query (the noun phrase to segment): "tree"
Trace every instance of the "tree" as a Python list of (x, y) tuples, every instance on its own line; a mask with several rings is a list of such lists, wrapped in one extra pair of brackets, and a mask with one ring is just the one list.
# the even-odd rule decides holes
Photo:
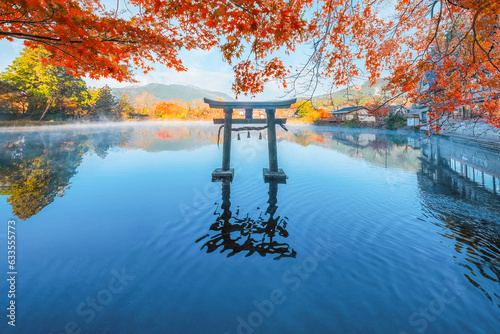
[[(411, 64), (398, 63), (393, 70), (392, 86), (401, 90), (406, 88), (413, 100), (425, 104), (431, 109), (430, 118), (431, 124), (436, 119), (448, 115), (461, 106), (468, 106), (475, 109), (476, 116), (486, 118), (493, 126), (500, 127), (499, 99), (500, 85), (500, 52), (498, 45), (500, 37), (498, 19), (500, 8), (498, 1), (470, 0), (442, 1), (425, 1), (425, 6), (415, 3), (412, 8), (419, 12), (429, 11), (425, 21), (429, 29), (421, 32), (409, 40), (419, 52)], [(424, 89), (418, 89), (415, 85), (419, 79), (423, 79)], [(415, 19), (408, 18), (408, 28)]]
[(67, 73), (64, 68), (58, 68), (55, 90), (50, 95), (53, 99), (53, 109), (62, 113), (71, 114), (69, 113), (78, 114), (85, 113), (87, 108), (88, 110), (89, 96), (86, 84), (82, 79), (74, 77), (73, 75)]
[[(499, 126), (499, 111), (500, 103), (498, 96), (500, 79), (499, 62), (500, 56), (498, 44), (500, 38), (498, 20), (500, 5), (497, 1), (475, 0), (399, 0), (395, 2), (393, 15), (385, 19), (382, 10), (392, 7), (390, 1), (381, 0), (352, 2), (340, 0), (335, 2), (323, 1), (322, 14), (315, 16), (318, 27), (313, 34), (313, 52), (307, 64), (293, 79), (294, 84), (305, 76), (309, 78), (309, 87), (315, 87), (321, 78), (328, 77), (333, 86), (352, 84), (351, 79), (359, 75), (366, 75), (373, 84), (384, 69), (390, 71), (388, 88), (396, 97), (408, 94), (411, 100), (425, 104), (433, 110), (430, 118), (438, 118), (451, 113), (457, 106), (481, 103), (475, 112), (489, 120), (492, 125)], [(420, 89), (421, 80), (432, 77), (431, 89)], [(359, 65), (361, 59), (367, 72), (362, 72)]]
[(21, 113), (25, 113), (26, 109), (26, 101), (24, 97), (24, 92), (18, 89), (10, 83), (2, 80), (0, 80), (0, 112), (5, 113), (11, 113), (20, 107)]
[(98, 89), (97, 97), (95, 101), (95, 104), (93, 109), (93, 113), (100, 115), (110, 115), (114, 114), (116, 109), (118, 105), (116, 98), (112, 93), (111, 88), (107, 85), (102, 88)]
[(135, 112), (134, 108), (133, 108), (130, 103), (130, 99), (127, 94), (123, 94), (120, 98), (120, 102), (119, 100), (118, 105), (116, 108), (116, 112), (122, 115), (127, 117), (131, 114)]
[[(235, 73), (233, 89), (237, 94), (262, 92), (265, 82), (275, 79), (292, 90), (303, 89), (315, 92), (322, 78), (328, 78), (332, 87), (350, 85), (355, 77), (366, 76), (373, 84), (385, 70), (390, 71), (390, 88), (396, 95), (409, 94), (414, 101), (424, 100), (433, 105), (438, 115), (450, 112), (455, 104), (482, 101), (482, 114), (498, 127), (500, 61), (498, 16), (500, 12), (499, 1), (483, 0), (266, 0), (212, 1), (128, 0), (128, 12), (120, 12), (119, 7), (109, 11), (97, 0), (14, 0), (0, 3), (0, 38), (21, 38), (32, 47), (42, 43), (51, 54), (47, 59), (49, 63), (66, 67), (75, 75), (87, 74), (92, 78), (111, 77), (121, 80), (133, 80), (132, 70), (136, 68), (148, 71), (153, 60), (180, 71), (185, 69), (178, 54), (180, 50), (218, 48)], [(305, 61), (305, 66), (290, 75), (290, 70), (277, 55), (278, 51), (293, 52), (298, 44), (307, 42), (312, 46), (310, 58)], [(436, 90), (423, 96), (418, 89), (419, 83), (426, 73), (433, 73)], [(306, 86), (297, 85), (305, 79)]]
[(386, 102), (378, 97), (373, 97), (375, 98), (367, 102), (363, 105), (368, 111), (368, 113), (372, 116), (376, 117), (377, 121), (385, 119), (391, 112), (390, 108), (386, 106)]
[(158, 97), (157, 99), (152, 93), (148, 92), (143, 92), (133, 98), (132, 105), (139, 113), (145, 114), (149, 114), (154, 108), (158, 101)]
[(22, 106), (22, 112), (34, 113), (44, 110), (40, 119), (42, 119), (51, 107), (58, 107), (60, 110), (69, 107), (75, 107), (84, 102), (85, 98), (86, 85), (81, 79), (68, 74), (64, 68), (45, 64), (44, 60), (51, 54), (42, 47), (36, 48), (25, 48), (19, 57), (14, 60), (12, 65), (9, 66), (6, 72), (0, 74), (0, 79), (19, 92), (18, 97)]
[(315, 108), (313, 104), (310, 100), (306, 101), (300, 101), (300, 100), (291, 106), (291, 107), (296, 109), (296, 114), (302, 118), (306, 119), (310, 122), (314, 121), (313, 120), (309, 115), (314, 112)]
[(322, 107), (318, 107), (309, 100), (307, 101), (299, 101), (292, 105), (292, 108), (296, 109), (296, 114), (304, 120), (309, 123), (314, 123), (318, 121), (324, 120), (330, 117), (329, 111)]
[[(312, 1), (294, 0), (288, 1), (278, 0), (240, 1), (236, 2), (221, 0), (207, 2), (200, 0), (187, 1), (141, 0), (131, 0), (126, 3), (126, 12), (120, 12), (118, 6), (113, 10), (108, 10), (97, 0), (13, 0), (0, 3), (0, 38), (23, 39), (31, 46), (42, 44), (51, 54), (47, 62), (67, 68), (75, 75), (88, 75), (92, 78), (111, 77), (120, 80), (132, 80), (132, 68), (138, 68), (147, 71), (151, 70), (150, 62), (157, 61), (169, 67), (181, 71), (185, 69), (178, 54), (181, 49), (196, 49), (207, 50), (218, 46), (227, 62), (234, 63), (236, 73), (246, 73), (236, 79), (235, 91), (262, 91), (262, 83), (272, 77), (279, 77), (284, 74), (280, 59), (263, 59), (270, 53), (283, 46), (291, 51), (306, 30), (313, 27), (302, 16), (305, 8), (311, 5)], [(250, 51), (265, 69), (248, 72), (252, 67), (251, 61), (239, 61), (245, 47)]]
[(387, 129), (393, 130), (397, 130), (397, 129), (402, 127), (405, 126), (406, 120), (403, 115), (396, 113), (389, 113), (385, 119), (385, 122)]

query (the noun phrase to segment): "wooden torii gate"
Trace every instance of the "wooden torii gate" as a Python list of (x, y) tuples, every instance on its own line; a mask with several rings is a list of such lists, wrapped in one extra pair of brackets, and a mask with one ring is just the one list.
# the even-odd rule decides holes
[[(239, 101), (218, 101), (204, 98), (204, 102), (209, 104), (210, 108), (223, 109), (224, 115), (224, 119), (213, 119), (214, 124), (224, 124), (223, 149), (222, 168), (216, 168), (212, 174), (212, 180), (232, 180), (234, 176), (234, 169), (230, 167), (231, 135), (233, 124), (267, 124), (268, 142), (269, 168), (264, 168), (263, 175), (265, 181), (276, 181), (280, 183), (285, 182), (287, 177), (283, 170), (278, 167), (276, 133), (275, 125), (286, 124), (286, 118), (275, 119), (275, 115), (276, 109), (283, 109), (290, 108), (292, 104), (296, 102), (296, 99), (280, 101), (259, 102)], [(253, 109), (264, 109), (267, 115), (267, 119), (253, 119)], [(245, 109), (245, 119), (232, 119), (233, 109)]]

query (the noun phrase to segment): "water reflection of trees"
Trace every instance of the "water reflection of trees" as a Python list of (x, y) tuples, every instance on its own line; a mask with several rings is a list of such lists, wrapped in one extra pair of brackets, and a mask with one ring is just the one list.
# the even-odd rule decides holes
[(360, 158), (374, 164), (400, 168), (413, 171), (417, 171), (420, 167), (419, 157), (420, 155), (420, 144), (421, 140), (418, 134), (391, 133), (386, 131), (375, 131), (355, 129), (350, 129), (322, 128), (315, 131), (306, 129), (292, 130), (282, 135), (282, 139), (304, 146), (315, 145), (336, 151), (354, 158)]
[(56, 197), (63, 197), (70, 186), (70, 179), (76, 175), (85, 153), (92, 152), (104, 159), (109, 150), (119, 145), (125, 133), (119, 132), (111, 132), (92, 135), (68, 135), (56, 136), (52, 133), (38, 133), (26, 135), (22, 134), (1, 142), (2, 147), (0, 155), (0, 194), (9, 196), (6, 201), (11, 204), (14, 215), (21, 219), (27, 219), (38, 213), (49, 204), (53, 202)]
[(491, 282), (500, 283), (500, 197), (498, 185), (500, 185), (500, 153), (477, 147), (436, 137), (430, 140), (422, 149), (422, 167), (417, 176), (422, 195), (423, 203), (428, 212), (442, 222), (443, 231), (440, 235), (454, 242), (456, 255), (453, 257), (469, 272), (464, 274), (472, 285), (483, 292), (485, 296), (500, 307), (500, 296), (498, 292), (498, 285), (491, 288)]
[(19, 163), (15, 163), (10, 166), (2, 166), (0, 172), (2, 179), (2, 195), (9, 195), (7, 201), (11, 204), (14, 215), (21, 219), (26, 219), (36, 214), (53, 201), (56, 196), (63, 197), (65, 190), (69, 188), (69, 180), (76, 172), (76, 168), (82, 160), (74, 157), (67, 157), (69, 160), (64, 162), (64, 172), (51, 158), (50, 153), (44, 153), (38, 157)]
[(117, 148), (126, 149), (140, 149), (148, 151), (171, 151), (192, 149), (215, 143), (217, 135), (216, 129), (212, 127), (155, 126), (145, 127), (77, 127), (67, 131), (42, 131), (10, 134), (6, 133), (0, 134), (0, 195), (8, 195), (7, 201), (11, 204), (15, 216), (22, 219), (27, 219), (38, 213), (58, 197), (63, 197), (70, 186), (70, 181), (76, 174), (85, 154), (90, 153), (95, 154), (104, 159), (110, 151)]
[[(217, 129), (210, 126), (198, 126), (161, 125), (157, 126), (117, 127), (106, 128), (79, 127), (66, 131), (42, 131), (0, 135), (0, 188), (1, 194), (9, 196), (8, 201), (12, 205), (15, 216), (26, 219), (38, 213), (58, 196), (63, 196), (70, 185), (70, 180), (76, 173), (84, 154), (93, 153), (104, 159), (113, 148), (130, 149), (140, 149), (151, 152), (185, 150), (211, 145), (217, 141)], [(394, 136), (384, 133), (368, 133), (360, 131), (311, 131), (306, 128), (284, 133), (281, 139), (306, 146), (313, 144), (337, 151), (353, 157), (360, 157), (373, 163), (393, 166), (414, 170), (418, 164), (417, 151), (407, 145), (403, 146), (408, 137), (398, 135)]]
[(217, 207), (215, 212), (216, 218), (215, 222), (210, 226), (210, 232), (197, 240), (195, 242), (200, 242), (205, 241), (201, 248), (202, 249), (206, 248), (207, 253), (211, 253), (219, 249), (221, 253), (228, 251), (227, 258), (241, 252), (247, 252), (245, 256), (250, 256), (257, 252), (260, 256), (275, 255), (274, 260), (278, 260), (284, 257), (296, 257), (296, 252), (287, 243), (276, 241), (288, 237), (288, 233), (286, 229), (288, 222), (288, 217), (276, 216), (278, 183), (274, 182), (269, 183), (269, 197), (267, 210), (256, 218), (251, 218), (249, 214), (241, 215), (238, 210), (234, 216), (230, 209), (231, 205), (230, 198), (230, 182), (225, 179), (222, 183), (222, 203), (216, 203)]

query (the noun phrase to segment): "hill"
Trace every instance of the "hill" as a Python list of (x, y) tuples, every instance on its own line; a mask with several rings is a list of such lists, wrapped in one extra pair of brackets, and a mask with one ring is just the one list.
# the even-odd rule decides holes
[[(370, 87), (369, 81), (367, 81), (361, 85), (357, 85), (350, 89), (349, 93), (352, 94), (364, 96), (366, 97), (371, 96), (378, 94), (382, 94), (382, 90), (387, 84), (387, 80), (382, 79), (378, 79), (374, 85)], [(332, 93), (331, 98), (347, 98), (347, 89), (343, 89), (336, 92)], [(326, 94), (316, 97), (320, 99), (326, 98), (330, 98), (330, 94)]]
[(142, 86), (135, 86), (137, 85), (121, 88), (113, 88), (112, 91), (116, 96), (121, 97), (124, 93), (133, 99), (143, 93), (149, 93), (158, 99), (166, 101), (171, 100), (182, 100), (186, 102), (193, 102), (197, 99), (201, 99), (205, 97), (213, 99), (233, 100), (235, 99), (226, 94), (221, 92), (207, 90), (194, 86), (189, 86), (173, 84), (168, 85), (155, 83), (153, 84), (149, 84)]

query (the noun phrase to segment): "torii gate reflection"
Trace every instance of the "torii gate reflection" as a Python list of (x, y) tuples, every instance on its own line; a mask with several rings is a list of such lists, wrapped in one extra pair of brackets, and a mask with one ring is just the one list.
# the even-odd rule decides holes
[(221, 253), (229, 249), (228, 258), (240, 252), (245, 251), (249, 252), (244, 256), (249, 256), (256, 253), (264, 257), (268, 254), (277, 255), (273, 260), (278, 260), (284, 257), (296, 257), (296, 252), (286, 243), (275, 240), (288, 237), (288, 233), (286, 229), (288, 222), (288, 218), (284, 217), (276, 216), (278, 183), (277, 181), (269, 181), (269, 193), (268, 207), (264, 214), (269, 216), (264, 219), (262, 211), (257, 219), (253, 219), (247, 215), (241, 216), (238, 210), (235, 216), (231, 211), (230, 192), (231, 181), (227, 180), (222, 180), (222, 202), (220, 205), (221, 213), (219, 210), (219, 205), (214, 213), (217, 217), (215, 222), (210, 227), (211, 232), (195, 241), (200, 242), (209, 238), (202, 246), (201, 249), (206, 248), (207, 253), (211, 253), (220, 248)]
[[(276, 135), (276, 124), (283, 126), (287, 119), (275, 119), (276, 109), (289, 108), (297, 99), (283, 101), (261, 102), (216, 101), (205, 98), (204, 102), (209, 104), (210, 108), (219, 108), (224, 110), (225, 119), (214, 119), (214, 124), (223, 124), (224, 130), (222, 168), (216, 168), (212, 174), (212, 182), (222, 181), (222, 201), (219, 213), (219, 205), (214, 213), (216, 220), (210, 227), (211, 232), (200, 238), (196, 242), (206, 240), (201, 249), (206, 248), (207, 254), (221, 248), (221, 252), (228, 250), (227, 258), (243, 251), (247, 251), (246, 257), (258, 252), (262, 257), (268, 254), (278, 255), (273, 259), (278, 260), (284, 257), (296, 257), (296, 252), (287, 243), (275, 241), (276, 239), (287, 238), (288, 234), (287, 230), (288, 218), (276, 216), (278, 184), (286, 183), (287, 175), (278, 167)], [(234, 169), (230, 168), (230, 160), (232, 124), (266, 124), (268, 135), (269, 168), (263, 169), (264, 182), (269, 183), (269, 192), (268, 207), (264, 214), (269, 216), (264, 219), (262, 211), (257, 219), (253, 219), (248, 215), (241, 217), (238, 209), (235, 216), (231, 211), (230, 189), (234, 174)], [(267, 119), (253, 119), (252, 114), (254, 109), (266, 109)], [(245, 109), (245, 119), (232, 119), (233, 109)]]

